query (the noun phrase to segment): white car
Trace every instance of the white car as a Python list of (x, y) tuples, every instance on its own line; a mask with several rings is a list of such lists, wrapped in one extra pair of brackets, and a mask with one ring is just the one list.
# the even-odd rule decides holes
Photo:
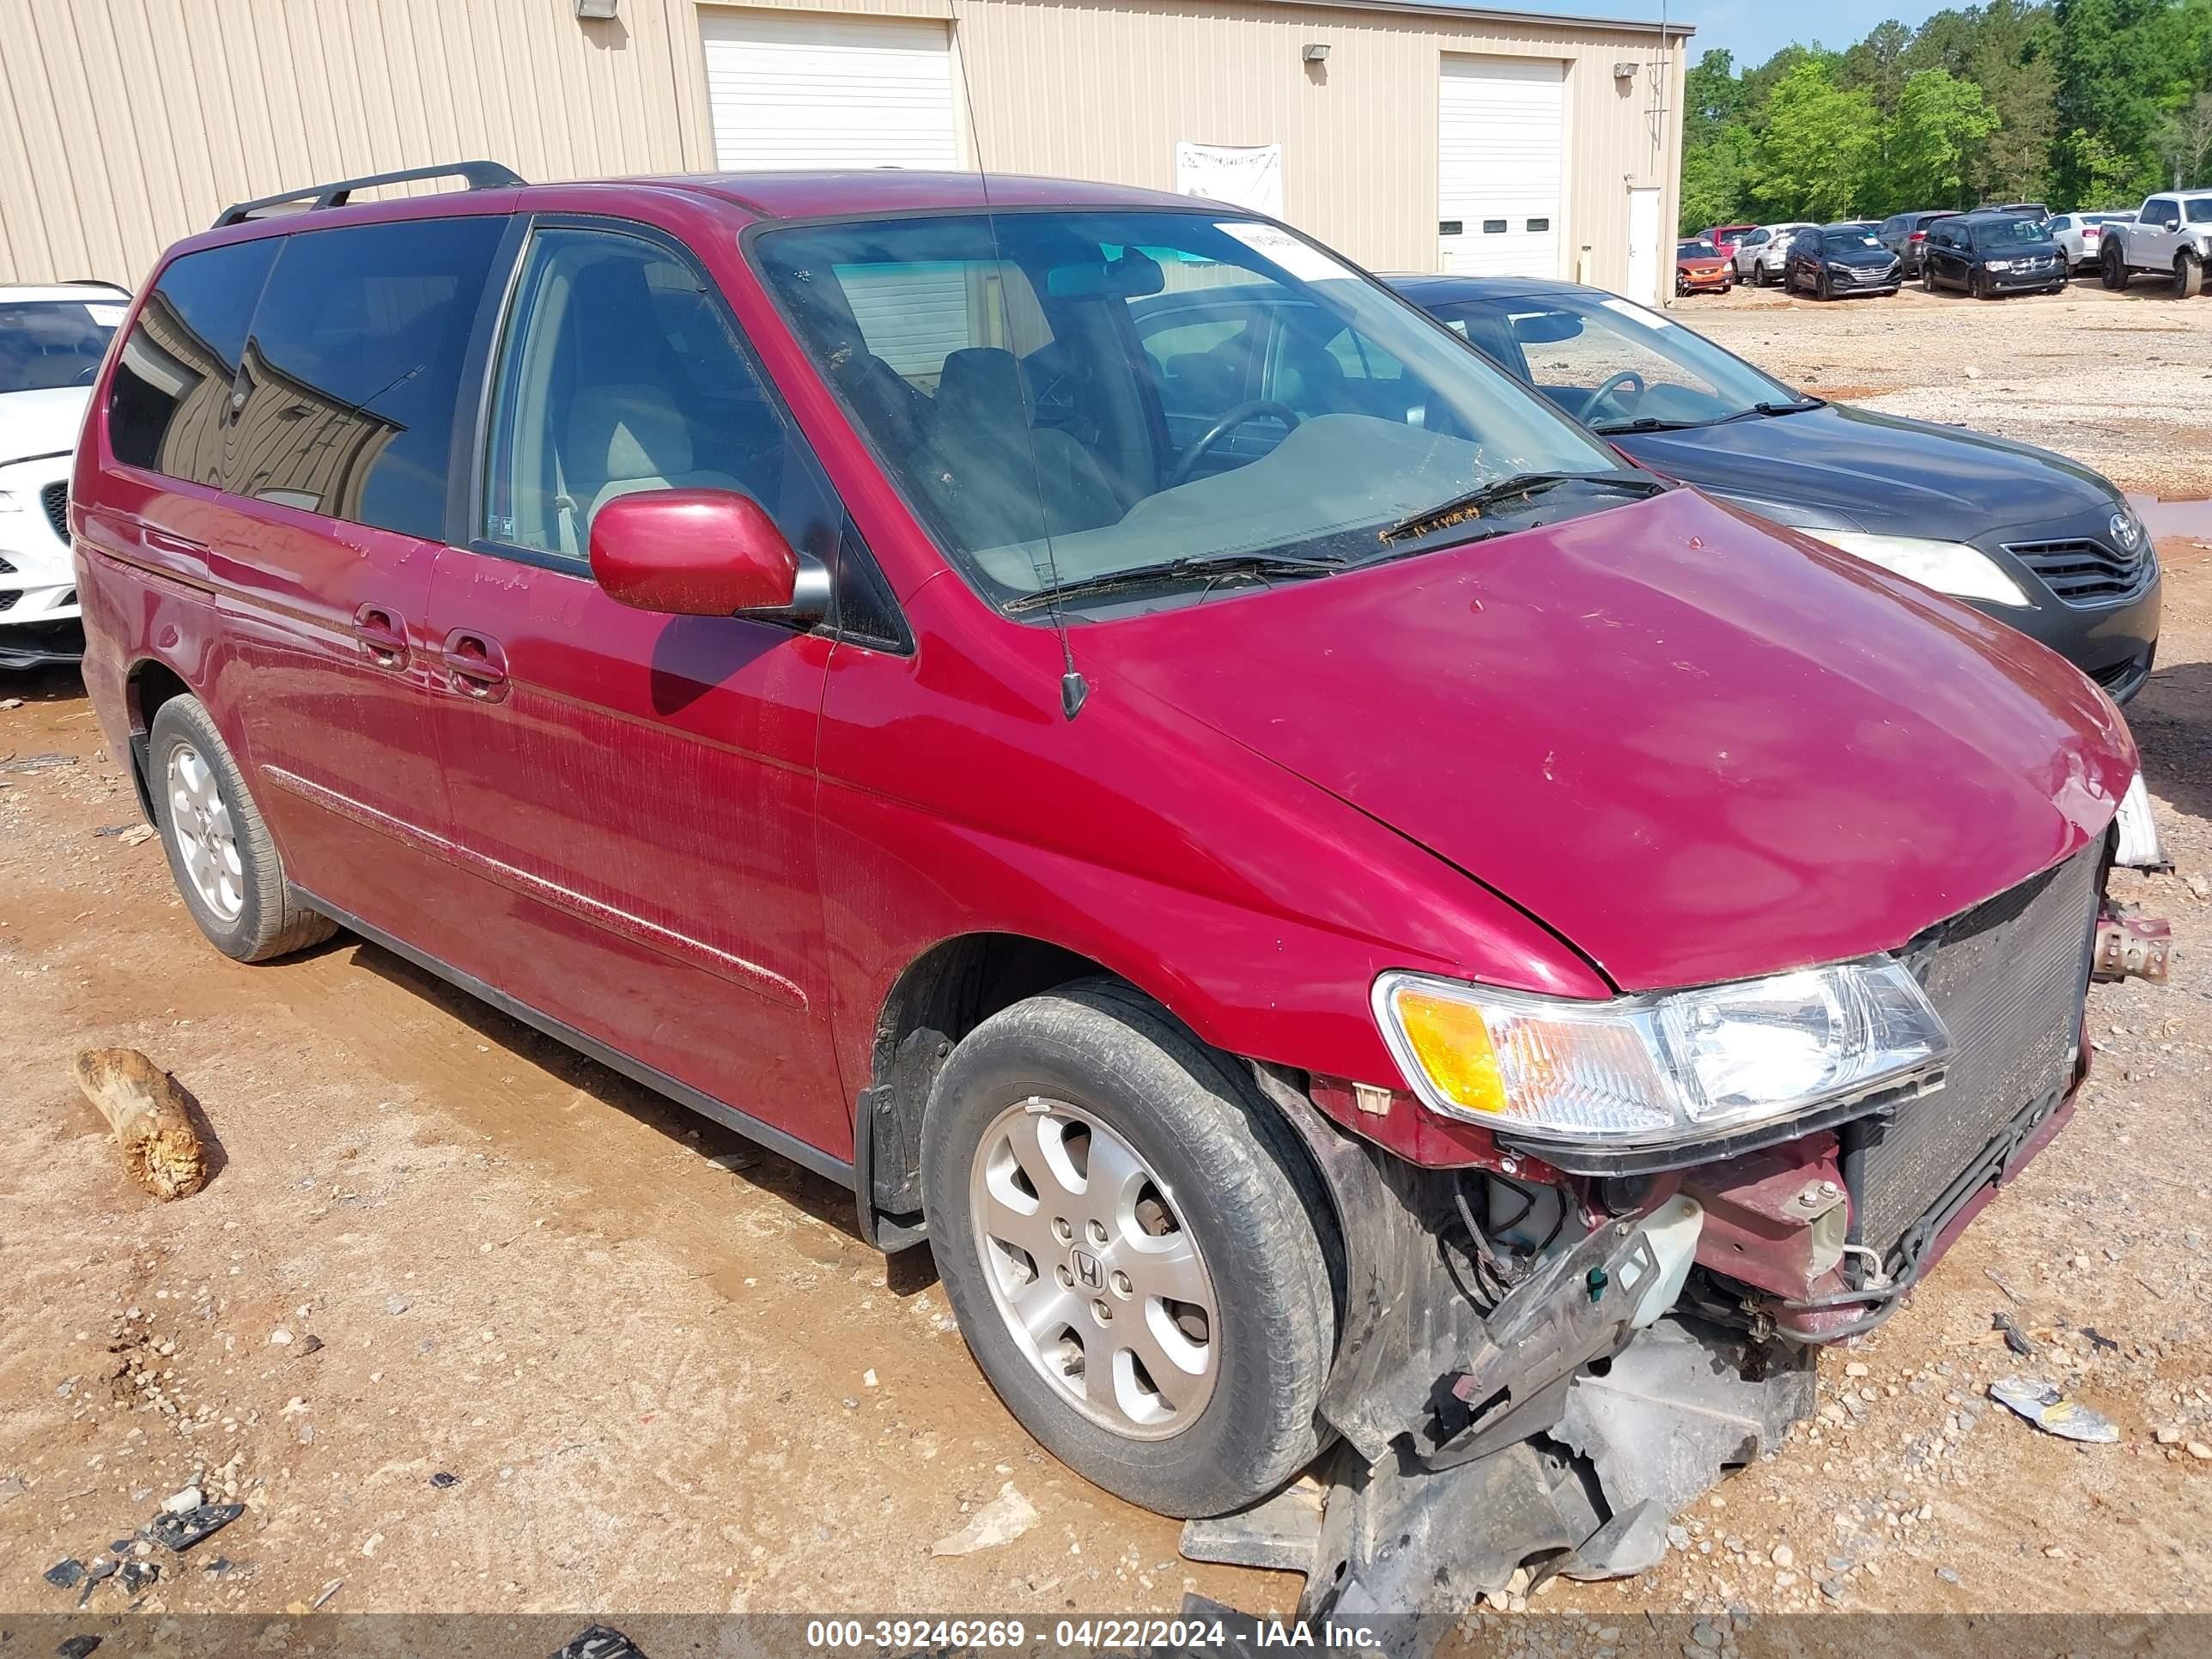
[(105, 283), (0, 286), (0, 671), (78, 660), (83, 650), (66, 517), (69, 480), (90, 386), (130, 301), (126, 291)]
[(1764, 287), (1781, 280), (1790, 244), (1797, 232), (1812, 227), (1809, 222), (1795, 222), (1758, 227), (1747, 234), (1737, 243), (1734, 255), (1737, 279)]
[(2099, 265), (2101, 240), (2106, 225), (2134, 221), (2136, 213), (2125, 211), (2062, 214), (2053, 218), (2050, 226), (2051, 237), (2065, 252), (2071, 270), (2078, 270)]

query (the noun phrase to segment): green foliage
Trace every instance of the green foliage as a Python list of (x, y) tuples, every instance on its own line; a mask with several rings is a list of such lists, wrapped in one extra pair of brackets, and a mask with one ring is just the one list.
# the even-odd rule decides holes
[(1727, 52), (1707, 52), (1687, 73), (1683, 164), (1682, 229), (1743, 220), (1879, 216), (1917, 208), (1963, 207), (1990, 199), (2047, 199), (2054, 209), (2130, 207), (2155, 189), (2212, 183), (2212, 0), (1991, 0), (1936, 13), (1915, 30), (1887, 21), (1842, 52), (1796, 44), (1741, 72)]
[(1869, 204), (1868, 212), (1886, 215), (1915, 207), (1966, 208), (1973, 204), (1975, 168), (1999, 122), (1978, 82), (1956, 77), (1946, 70), (1934, 67), (1917, 72), (1904, 84), (1890, 127), (1887, 162), (1880, 199)]
[(1839, 88), (1827, 64), (1809, 58), (1796, 64), (1778, 82), (1765, 101), (1765, 129), (1759, 134), (1745, 181), (1750, 200), (1771, 218), (1790, 210), (1811, 220), (1834, 220), (1847, 216), (1876, 149), (1881, 121), (1874, 97), (1863, 89)]

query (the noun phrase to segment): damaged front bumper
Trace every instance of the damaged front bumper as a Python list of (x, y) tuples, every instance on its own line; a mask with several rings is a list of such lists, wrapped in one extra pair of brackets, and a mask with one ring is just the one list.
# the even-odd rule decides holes
[[(1191, 1559), (1303, 1572), (1302, 1616), (1457, 1610), (1504, 1588), (1517, 1568), (1590, 1580), (1635, 1575), (1661, 1560), (1670, 1516), (1716, 1482), (1778, 1445), (1790, 1425), (1814, 1411), (1817, 1347), (1879, 1325), (1978, 1212), (2065, 1123), (2084, 1067), (2077, 1048), (2060, 1082), (2006, 1121), (1897, 1237), (1877, 1248), (1857, 1237), (1869, 1152), (1885, 1131), (1879, 1118), (1821, 1131), (1708, 1166), (1635, 1182), (1580, 1182), (1510, 1152), (1486, 1169), (1421, 1170), (1337, 1128), (1289, 1075), (1258, 1066), (1261, 1085), (1300, 1132), (1332, 1192), (1350, 1267), (1336, 1359), (1320, 1408), (1342, 1439), (1310, 1480), (1242, 1514), (1188, 1523), (1182, 1547)], [(1486, 1305), (1472, 1288), (1466, 1183), (1500, 1178), (1510, 1188), (1557, 1181), (1580, 1213), (1561, 1220), (1586, 1229), (1570, 1247), (1537, 1254), (1504, 1295)]]

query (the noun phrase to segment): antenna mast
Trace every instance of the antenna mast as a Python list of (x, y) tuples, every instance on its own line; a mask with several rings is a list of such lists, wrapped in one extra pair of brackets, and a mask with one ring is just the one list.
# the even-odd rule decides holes
[[(1090, 687), (1074, 661), (1067, 627), (1054, 591), (1060, 585), (1050, 526), (1044, 516), (1044, 495), (1036, 445), (1033, 440), (1027, 442), (1043, 544), (1043, 563), (1038, 575), (1046, 585), (1047, 611), (1060, 645), (1063, 670), (1060, 695), (1065, 719), (1073, 720), (1087, 700)], [(963, 105), (973, 149), (987, 226), (989, 229), (994, 263), (1003, 266), (1004, 257), (998, 236), (969, 77), (963, 25), (957, 0), (950, 0)], [(1029, 431), (1028, 398), (1025, 382), (1018, 375), (1016, 392), (1024, 401), (1024, 430)], [(1002, 284), (999, 304), (1004, 306)]]

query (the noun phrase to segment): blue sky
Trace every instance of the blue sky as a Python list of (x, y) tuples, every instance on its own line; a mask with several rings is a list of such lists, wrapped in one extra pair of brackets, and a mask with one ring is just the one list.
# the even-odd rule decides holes
[[(1824, 0), (1816, 6), (1793, 0), (1667, 0), (1668, 20), (1696, 26), (1691, 46), (1692, 60), (1705, 49), (1725, 48), (1734, 52), (1738, 67), (1757, 64), (1793, 40), (1842, 47), (1851, 44), (1880, 22), (1893, 17), (1912, 27), (1942, 8), (1943, 0)], [(1660, 15), (1659, 0), (1532, 0), (1533, 9), (1595, 15), (1656, 19)]]

